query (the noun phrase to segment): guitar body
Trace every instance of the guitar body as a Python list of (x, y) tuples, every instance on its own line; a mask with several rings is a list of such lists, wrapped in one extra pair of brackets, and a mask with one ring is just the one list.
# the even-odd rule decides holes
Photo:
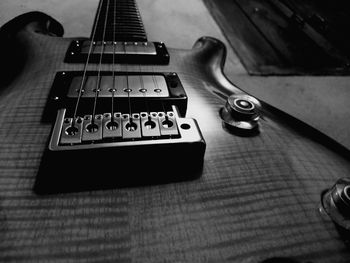
[[(1, 88), (0, 97), (1, 142), (0, 159), (0, 262), (15, 262), (43, 261), (160, 262), (259, 262), (272, 257), (290, 257), (306, 262), (349, 262), (350, 254), (344, 242), (331, 221), (321, 216), (318, 210), (322, 190), (330, 187), (338, 178), (350, 176), (350, 162), (338, 148), (331, 143), (321, 143), (322, 135), (263, 103), (263, 116), (260, 121), (258, 134), (251, 136), (237, 136), (224, 126), (220, 116), (220, 110), (225, 104), (225, 97), (242, 92), (225, 78), (223, 72), (225, 49), (222, 43), (212, 38), (203, 38), (197, 41), (191, 50), (177, 50), (169, 48), (170, 65), (144, 65), (102, 64), (103, 71), (155, 72), (177, 72), (188, 97), (187, 117), (196, 119), (206, 143), (206, 150), (201, 178), (189, 181), (141, 187), (121, 188), (39, 196), (32, 190), (53, 126), (41, 120), (56, 72), (61, 71), (82, 71), (85, 65), (64, 63), (65, 54), (72, 40), (54, 36), (60, 30), (45, 27), (50, 18), (39, 15), (6, 35), (15, 43), (7, 47), (23, 54), (17, 62), (18, 68), (16, 75), (9, 78)], [(132, 168), (118, 164), (110, 171), (119, 175), (127, 174)], [(176, 166), (186, 171), (187, 167), (174, 160), (169, 160), (169, 169)], [(157, 168), (157, 155), (152, 167), (144, 167), (146, 175)], [(15, 63), (10, 60), (0, 60), (6, 76), (6, 65)], [(65, 163), (57, 159), (57, 166), (65, 167)], [(90, 70), (96, 70), (97, 65), (88, 65)]]

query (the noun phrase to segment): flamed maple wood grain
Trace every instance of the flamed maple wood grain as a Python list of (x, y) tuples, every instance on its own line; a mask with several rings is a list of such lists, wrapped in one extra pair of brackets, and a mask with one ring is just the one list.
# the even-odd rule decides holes
[[(283, 123), (270, 112), (261, 122), (261, 133), (254, 137), (239, 137), (231, 134), (223, 128), (218, 112), (225, 102), (212, 92), (226, 94), (240, 92), (221, 75), (225, 52), (220, 43), (210, 38), (201, 39), (192, 50), (169, 50), (172, 62), (167, 66), (102, 65), (102, 70), (112, 70), (177, 72), (187, 93), (189, 100), (187, 116), (197, 120), (207, 144), (202, 178), (194, 181), (155, 186), (41, 196), (36, 195), (33, 191), (33, 186), (43, 152), (50, 134), (51, 125), (41, 123), (42, 114), (56, 71), (82, 71), (83, 64), (64, 64), (63, 59), (70, 40), (36, 33), (34, 23), (17, 33), (17, 39), (29, 55), (23, 70), (10, 85), (1, 88), (0, 103), (0, 262), (246, 262), (258, 262), (266, 258), (276, 256), (291, 256), (304, 261), (321, 262), (349, 262), (350, 254), (330, 221), (323, 220), (317, 212), (321, 191), (331, 185), (339, 178), (350, 175), (349, 160)], [(114, 168), (115, 176), (123, 176), (127, 171)], [(89, 69), (96, 70), (98, 65), (89, 65)], [(56, 165), (65, 165), (58, 160)]]

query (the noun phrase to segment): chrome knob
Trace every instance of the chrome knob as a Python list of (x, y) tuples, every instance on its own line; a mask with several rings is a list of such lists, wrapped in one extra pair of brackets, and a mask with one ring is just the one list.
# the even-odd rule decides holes
[(321, 196), (321, 201), (320, 212), (329, 216), (332, 220), (335, 223), (339, 226), (348, 231), (350, 231), (350, 178), (340, 178), (331, 188), (324, 191)]
[(248, 95), (231, 95), (226, 102), (225, 107), (220, 110), (220, 115), (226, 127), (230, 130), (240, 135), (247, 136), (255, 134), (258, 132), (258, 122), (260, 118), (261, 112), (261, 105), (259, 101), (253, 97)]

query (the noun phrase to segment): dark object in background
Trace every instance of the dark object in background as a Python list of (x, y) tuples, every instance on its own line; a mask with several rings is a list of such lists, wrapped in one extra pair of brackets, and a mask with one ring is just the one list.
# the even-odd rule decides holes
[(333, 1), (323, 0), (269, 0), (265, 1), (255, 0), (227, 0), (217, 1), (203, 0), (206, 4), (249, 73), (253, 75), (350, 75), (350, 38), (348, 31), (350, 24), (350, 5), (348, 1), (340, 0)]

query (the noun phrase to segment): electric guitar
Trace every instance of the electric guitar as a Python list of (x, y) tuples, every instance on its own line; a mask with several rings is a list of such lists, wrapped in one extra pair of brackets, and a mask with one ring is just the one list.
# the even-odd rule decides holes
[[(229, 81), (223, 73), (226, 51), (225, 46), (217, 39), (206, 37), (199, 39), (190, 50), (175, 50), (160, 42), (150, 42), (147, 37), (135, 0), (100, 0), (90, 38), (62, 38), (63, 28), (56, 20), (42, 13), (34, 12), (22, 15), (3, 25), (0, 31), (2, 56), (1, 67), (0, 118), (1, 122), (0, 181), (0, 261), (21, 262), (35, 261), (168, 262), (293, 262), (348, 262), (350, 254), (347, 248), (346, 216), (350, 192), (346, 178), (328, 192), (321, 192), (331, 187), (337, 180), (350, 175), (349, 151), (314, 129), (290, 116), (245, 93)], [(337, 207), (344, 220), (340, 222)]]

